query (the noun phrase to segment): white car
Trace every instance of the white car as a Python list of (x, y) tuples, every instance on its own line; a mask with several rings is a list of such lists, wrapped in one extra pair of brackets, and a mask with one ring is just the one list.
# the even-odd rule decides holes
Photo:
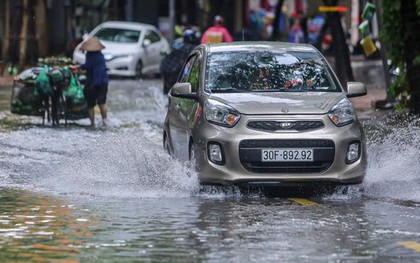
[[(162, 59), (170, 52), (170, 46), (168, 42), (156, 27), (146, 24), (134, 22), (113, 21), (109, 21), (100, 24), (84, 39), (93, 36), (100, 40), (105, 47), (102, 51), (104, 55), (109, 75), (119, 76), (138, 77), (142, 75), (156, 74), (160, 73), (159, 67)], [(73, 55), (73, 62), (81, 64), (85, 62), (85, 53), (80, 49), (82, 42), (75, 49)]]

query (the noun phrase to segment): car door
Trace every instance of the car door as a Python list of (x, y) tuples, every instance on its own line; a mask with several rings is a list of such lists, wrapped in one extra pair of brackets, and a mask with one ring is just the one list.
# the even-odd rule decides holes
[(160, 50), (163, 50), (163, 43), (159, 34), (153, 30), (151, 29), (147, 29), (145, 33), (145, 38), (144, 36), (142, 47), (143, 45), (145, 57), (143, 64), (144, 62), (144, 67), (145, 71), (155, 71), (159, 68), (162, 55)]
[[(195, 112), (198, 106), (198, 102), (193, 99), (178, 98), (171, 96), (169, 105), (170, 109), (169, 124), (171, 136), (171, 139), (175, 156), (184, 161), (189, 160), (189, 143), (191, 135), (191, 130), (192, 122), (194, 119)], [(186, 82), (191, 84), (191, 89), (193, 93), (198, 93), (201, 58), (196, 54), (188, 58), (183, 68), (179, 77), (178, 82), (184, 83)]]

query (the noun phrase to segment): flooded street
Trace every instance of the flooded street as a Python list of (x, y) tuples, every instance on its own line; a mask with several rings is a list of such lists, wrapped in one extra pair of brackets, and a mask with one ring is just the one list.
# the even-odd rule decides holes
[(347, 192), (340, 189), (330, 195), (269, 197), (258, 192), (245, 194), (233, 187), (200, 187), (194, 173), (187, 165), (171, 159), (162, 149), (162, 128), (165, 115), (167, 99), (162, 93), (162, 81), (157, 79), (139, 80), (113, 80), (110, 84), (108, 100), (110, 127), (88, 130), (89, 120), (70, 121), (69, 127), (53, 127), (49, 124), (42, 126), (42, 118), (11, 115), (8, 110), (7, 91), (1, 91), (0, 174), (0, 262), (264, 262), (420, 262), (420, 165), (419, 161), (420, 143), (420, 120), (406, 116), (405, 118), (382, 114), (364, 115), (362, 119), (368, 142), (368, 170), (362, 191), (357, 187), (350, 187)]

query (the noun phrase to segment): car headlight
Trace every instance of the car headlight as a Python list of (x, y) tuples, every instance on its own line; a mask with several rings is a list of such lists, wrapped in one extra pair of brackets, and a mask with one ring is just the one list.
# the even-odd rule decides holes
[(207, 121), (214, 124), (226, 127), (232, 127), (236, 125), (236, 124), (239, 120), (241, 116), (237, 111), (230, 107), (224, 104), (214, 100), (208, 100), (204, 107), (204, 114)]
[(346, 98), (344, 98), (331, 108), (331, 109), (328, 114), (328, 115), (330, 119), (335, 125), (339, 127), (347, 125), (355, 121), (356, 117), (355, 113), (350, 101)]
[(126, 54), (117, 55), (109, 54), (105, 54), (104, 57), (106, 61), (108, 61), (119, 58), (128, 58), (132, 55)]

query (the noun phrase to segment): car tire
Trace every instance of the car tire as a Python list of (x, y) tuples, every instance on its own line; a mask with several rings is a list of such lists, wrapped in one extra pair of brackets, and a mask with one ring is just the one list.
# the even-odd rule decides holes
[(136, 65), (135, 70), (135, 78), (137, 79), (141, 79), (143, 76), (142, 72), (143, 68), (143, 64), (142, 64), (141, 60), (139, 60)]

